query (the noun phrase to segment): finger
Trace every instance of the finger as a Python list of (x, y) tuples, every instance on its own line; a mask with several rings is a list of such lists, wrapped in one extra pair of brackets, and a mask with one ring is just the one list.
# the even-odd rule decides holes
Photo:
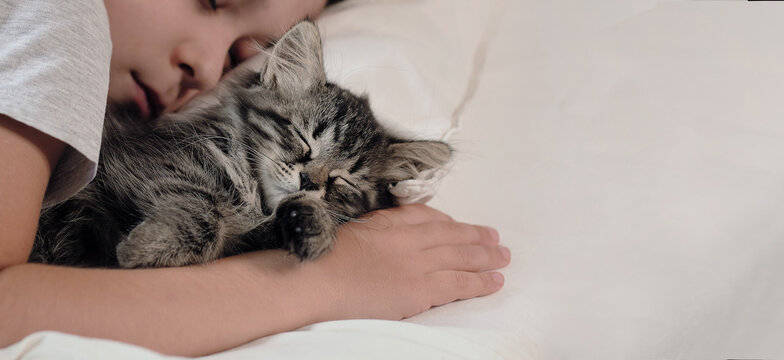
[(419, 204), (411, 204), (398, 207), (380, 210), (369, 213), (363, 218), (368, 221), (368, 225), (396, 226), (401, 225), (413, 225), (436, 221), (443, 222), (450, 222), (454, 221), (449, 215), (425, 205)]
[(488, 246), (497, 245), (499, 241), (498, 232), (491, 228), (487, 227), (456, 222), (430, 222), (422, 224), (411, 226), (412, 236), (416, 237), (419, 242), (422, 249), (427, 249), (435, 247), (450, 245), (484, 245)]
[(468, 271), (474, 272), (494, 270), (504, 267), (510, 263), (510, 250), (502, 246), (460, 245), (456, 246), (444, 246), (427, 249), (424, 255), (426, 258), (426, 271), (431, 272), (445, 270)]
[(431, 301), (434, 306), (446, 304), (457, 300), (461, 300), (488, 295), (496, 292), (502, 288), (504, 283), (504, 279), (503, 275), (497, 272), (486, 272), (480, 273), (457, 271), (441, 271), (428, 274), (427, 280), (430, 284), (431, 294)]

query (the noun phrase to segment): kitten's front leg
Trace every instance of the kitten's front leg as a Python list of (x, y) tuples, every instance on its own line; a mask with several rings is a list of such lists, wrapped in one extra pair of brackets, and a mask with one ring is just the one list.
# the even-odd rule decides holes
[(182, 266), (211, 261), (221, 256), (224, 241), (221, 236), (221, 217), (217, 211), (195, 207), (187, 209), (183, 207), (172, 206), (162, 208), (132, 229), (126, 238), (119, 243), (116, 248), (116, 253), (119, 265), (125, 268), (170, 267)]
[(316, 259), (331, 248), (335, 240), (336, 223), (332, 218), (320, 199), (314, 199), (302, 194), (283, 200), (276, 209), (276, 224), (283, 241), (283, 248), (298, 256), (303, 261)]

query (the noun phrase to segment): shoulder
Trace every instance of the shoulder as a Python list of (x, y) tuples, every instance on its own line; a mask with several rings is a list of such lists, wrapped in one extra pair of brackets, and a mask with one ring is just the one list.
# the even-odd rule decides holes
[(55, 122), (48, 115), (56, 114), (64, 120), (80, 121), (81, 116), (71, 116), (70, 113), (84, 113), (89, 118), (102, 120), (108, 88), (111, 53), (111, 40), (106, 10), (101, 0), (76, 0), (62, 1), (40, 0), (5, 0), (0, 3), (0, 41), (3, 45), (0, 58), (0, 111), (20, 122), (37, 128), (36, 123), (43, 121)]
[[(108, 17), (102, 0), (76, 0), (62, 1), (40, 0), (5, 0), (0, 3), (0, 27), (3, 31), (0, 36), (7, 37), (11, 35), (21, 35), (26, 39), (35, 38), (48, 30), (67, 29), (72, 30), (59, 33), (49, 33), (49, 35), (62, 39), (68, 37), (81, 38), (90, 37), (104, 31), (108, 36)], [(72, 28), (77, 24), (80, 28)]]
[[(38, 61), (42, 59), (52, 60), (56, 64), (68, 61), (72, 58), (86, 59), (95, 58), (91, 62), (99, 68), (108, 67), (111, 51), (111, 42), (108, 19), (102, 0), (76, 0), (62, 1), (40, 0), (5, 0), (0, 3), (0, 37), (3, 41), (3, 50), (0, 54), (0, 60), (4, 63)], [(21, 69), (5, 67), (2, 73)]]
[[(98, 158), (109, 79), (109, 69), (111, 57), (111, 40), (106, 10), (101, 0), (76, 0), (62, 1), (40, 0), (2, 0), (0, 4), (0, 41), (3, 45), (0, 56), (0, 113), (69, 145), (67, 153), (77, 157), (81, 164), (79, 172), (90, 172)], [(68, 173), (54, 174), (55, 177), (81, 175), (72, 170)]]

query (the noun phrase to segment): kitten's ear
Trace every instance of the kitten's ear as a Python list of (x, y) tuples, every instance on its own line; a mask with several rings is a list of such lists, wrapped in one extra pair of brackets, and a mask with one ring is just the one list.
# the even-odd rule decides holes
[(452, 150), (446, 143), (438, 141), (393, 141), (388, 147), (389, 157), (385, 177), (391, 181), (395, 182), (417, 178), (418, 174), (423, 170), (441, 167), (447, 163), (451, 157)]
[(321, 40), (318, 28), (313, 22), (306, 20), (298, 23), (281, 37), (274, 45), (269, 58), (260, 74), (262, 84), (270, 88), (275, 88), (288, 94), (293, 95), (304, 92), (314, 85), (322, 85), (327, 81), (324, 70)]

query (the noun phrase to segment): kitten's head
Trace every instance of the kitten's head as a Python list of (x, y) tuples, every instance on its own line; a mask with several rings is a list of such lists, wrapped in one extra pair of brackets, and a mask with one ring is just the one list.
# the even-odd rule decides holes
[(256, 163), (261, 179), (265, 201), (272, 212), (281, 201), (294, 196), (305, 196), (322, 200), (327, 209), (341, 216), (356, 217), (372, 210), (396, 205), (396, 201), (389, 191), (390, 187), (400, 181), (416, 178), (422, 170), (443, 166), (449, 159), (452, 151), (447, 144), (437, 141), (416, 141), (395, 136), (379, 125), (372, 113), (367, 99), (356, 95), (327, 81), (323, 65), (321, 41), (316, 25), (305, 20), (287, 32), (276, 44), (259, 72), (243, 76), (234, 110), (259, 131), (269, 135), (268, 139), (261, 138), (257, 145), (259, 154)]

